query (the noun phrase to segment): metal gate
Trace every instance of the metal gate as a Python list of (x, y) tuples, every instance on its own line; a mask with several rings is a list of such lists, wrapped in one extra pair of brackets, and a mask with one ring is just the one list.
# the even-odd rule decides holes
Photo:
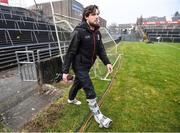
[(15, 54), (16, 52), (16, 57), (18, 65), (18, 71), (20, 75), (22, 81), (37, 81), (37, 74), (35, 60), (34, 52), (32, 51), (16, 51)]

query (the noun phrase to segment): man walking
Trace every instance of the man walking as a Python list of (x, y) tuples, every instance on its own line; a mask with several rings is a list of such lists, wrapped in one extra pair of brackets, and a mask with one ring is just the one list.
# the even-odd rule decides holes
[(78, 105), (82, 103), (76, 99), (77, 92), (79, 91), (82, 87), (85, 92), (87, 101), (90, 109), (93, 112), (96, 122), (102, 127), (108, 128), (112, 122), (112, 120), (106, 117), (102, 114), (96, 101), (96, 95), (95, 90), (89, 75), (90, 68), (92, 67), (97, 57), (98, 56), (107, 67), (108, 72), (110, 73), (114, 70), (107, 56), (101, 39), (101, 35), (99, 31), (100, 26), (99, 21), (99, 10), (97, 6), (95, 5), (90, 5), (85, 8), (83, 12), (82, 21), (80, 25), (76, 26), (76, 27), (73, 32), (68, 50), (66, 55), (64, 64), (63, 69), (63, 79), (66, 83), (68, 80), (68, 75), (70, 67), (72, 64), (72, 68), (75, 74), (75, 77), (74, 82), (69, 92), (69, 96), (68, 103), (72, 103)]

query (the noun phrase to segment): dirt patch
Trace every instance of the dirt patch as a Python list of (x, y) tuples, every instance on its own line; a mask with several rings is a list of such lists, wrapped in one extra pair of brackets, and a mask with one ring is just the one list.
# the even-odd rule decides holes
[[(64, 109), (65, 104), (62, 102), (57, 102), (53, 103), (45, 109), (36, 115), (31, 121), (24, 125), (24, 128), (23, 126), (22, 131), (36, 132), (40, 132), (44, 131), (49, 128), (52, 128), (55, 124), (58, 119), (61, 118), (62, 115), (61, 110)], [(52, 85), (56, 87), (58, 87), (56, 88), (64, 91), (68, 91), (68, 88), (73, 84), (71, 83), (66, 83), (62, 81), (58, 82), (60, 83), (53, 83)], [(42, 89), (43, 91), (45, 90), (43, 89)], [(63, 100), (63, 97), (62, 98)]]
[(31, 121), (26, 124), (23, 128), (22, 131), (38, 132), (44, 131), (46, 129), (53, 126), (54, 124), (61, 116), (60, 109), (61, 111), (64, 107), (64, 106), (62, 103), (61, 105), (55, 104), (51, 104), (53, 105), (49, 105), (51, 106), (43, 112), (41, 113), (35, 118)]

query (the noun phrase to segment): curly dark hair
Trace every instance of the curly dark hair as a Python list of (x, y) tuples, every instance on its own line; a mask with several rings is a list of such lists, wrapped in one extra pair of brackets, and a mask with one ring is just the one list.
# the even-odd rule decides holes
[(97, 8), (99, 10), (98, 6), (94, 5), (90, 5), (88, 6), (85, 8), (84, 8), (82, 17), (82, 21), (86, 21), (85, 17), (88, 17), (90, 14), (95, 12)]

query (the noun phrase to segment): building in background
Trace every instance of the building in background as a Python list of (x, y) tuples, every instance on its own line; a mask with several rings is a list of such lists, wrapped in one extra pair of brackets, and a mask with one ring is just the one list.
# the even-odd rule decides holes
[[(53, 1), (54, 13), (70, 17), (78, 19), (81, 21), (82, 17), (83, 9), (84, 9), (83, 5), (75, 0), (60, 0), (58, 1)], [(35, 5), (29, 8), (32, 10), (37, 10), (37, 8), (42, 11), (42, 13), (50, 18), (52, 18), (52, 15), (51, 6), (49, 2), (47, 3), (42, 3)], [(106, 27), (107, 21), (104, 19), (100, 17), (100, 24), (102, 27)]]

